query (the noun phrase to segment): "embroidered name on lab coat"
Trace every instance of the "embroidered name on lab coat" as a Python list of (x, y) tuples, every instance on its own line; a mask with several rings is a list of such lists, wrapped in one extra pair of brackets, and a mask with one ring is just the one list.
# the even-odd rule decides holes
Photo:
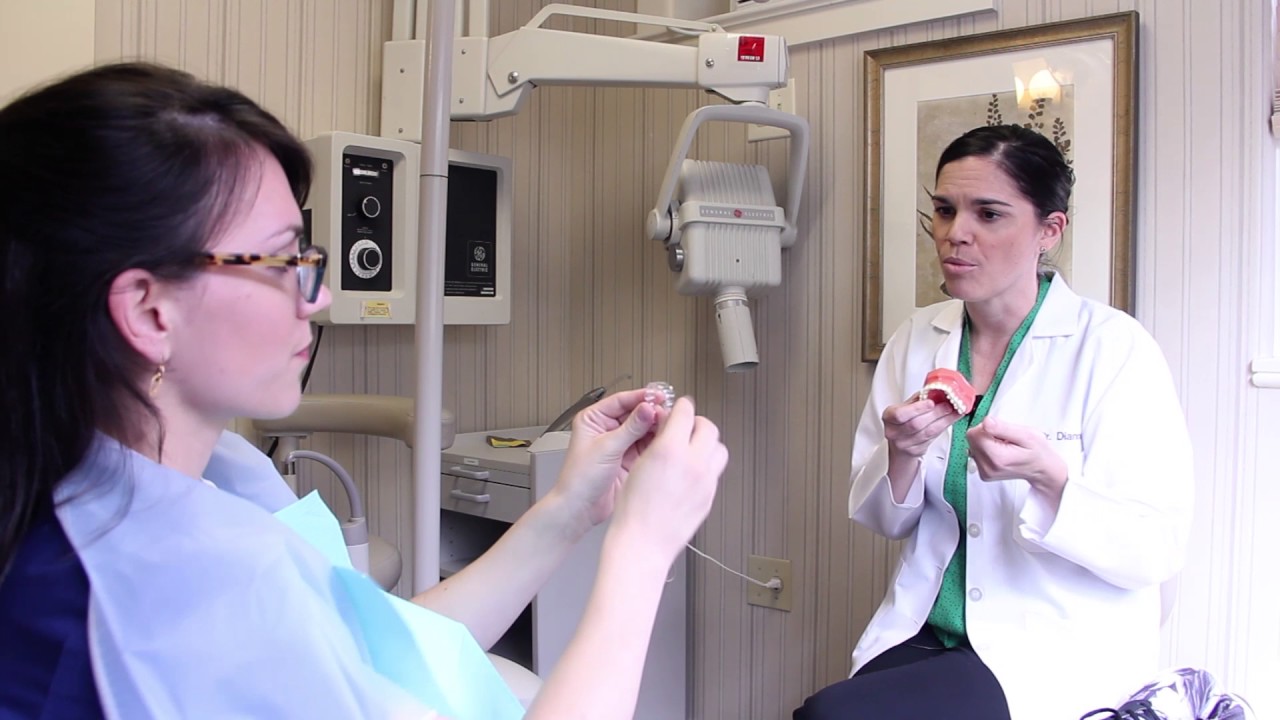
[(1058, 431), (1055, 433), (1044, 432), (1046, 440), (1069, 441), (1080, 441), (1082, 438), (1082, 433), (1078, 432), (1071, 433), (1062, 431)]

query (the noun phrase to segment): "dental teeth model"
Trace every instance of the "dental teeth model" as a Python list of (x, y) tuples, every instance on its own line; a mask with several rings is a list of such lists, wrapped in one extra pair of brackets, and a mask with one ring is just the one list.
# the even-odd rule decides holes
[(646, 392), (644, 398), (646, 402), (663, 407), (669, 411), (673, 408), (676, 396), (673, 386), (668, 383), (660, 381), (656, 381), (648, 384), (645, 388)]
[(924, 387), (916, 394), (919, 399), (930, 399), (937, 403), (948, 402), (956, 411), (962, 415), (966, 414), (973, 408), (976, 392), (962, 374), (954, 370), (943, 368), (939, 368), (927, 373)]

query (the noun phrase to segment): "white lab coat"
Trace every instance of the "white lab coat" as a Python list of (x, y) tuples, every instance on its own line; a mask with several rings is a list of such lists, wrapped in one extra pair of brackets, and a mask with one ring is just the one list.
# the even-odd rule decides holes
[[(1193, 477), (1189, 434), (1166, 361), (1153, 338), (1134, 318), (1103, 304), (1078, 297), (1056, 276), (1030, 331), (1010, 363), (988, 415), (1043, 431), (1068, 465), (1069, 479), (1057, 512), (1023, 480), (984, 482), (970, 460), (968, 478), (966, 613), (969, 641), (1003, 686), (1014, 720), (1075, 720), (1091, 709), (1118, 704), (1157, 671), (1161, 609), (1160, 584), (1181, 568), (1191, 520)], [(897, 577), (853, 652), (853, 670), (917, 633), (928, 616), (959, 535), (954, 511), (944, 500), (942, 485), (951, 442), (949, 430), (930, 444), (904, 503), (894, 503), (889, 486), (882, 414), (887, 405), (899, 403), (921, 387), (930, 369), (957, 366), (963, 314), (962, 302), (949, 301), (921, 309), (896, 332), (884, 350), (854, 442), (849, 517), (889, 538), (904, 539)]]

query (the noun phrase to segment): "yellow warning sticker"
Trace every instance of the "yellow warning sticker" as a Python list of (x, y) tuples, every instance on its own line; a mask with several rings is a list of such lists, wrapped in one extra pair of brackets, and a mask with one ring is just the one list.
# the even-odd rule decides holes
[(366, 318), (391, 319), (391, 307), (388, 301), (362, 301), (361, 318)]

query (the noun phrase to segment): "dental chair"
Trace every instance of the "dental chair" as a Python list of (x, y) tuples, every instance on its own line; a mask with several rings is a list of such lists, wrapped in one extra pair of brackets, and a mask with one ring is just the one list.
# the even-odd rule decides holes
[[(341, 524), (344, 538), (354, 566), (368, 575), (385, 590), (390, 591), (399, 581), (403, 568), (401, 556), (396, 547), (377, 536), (368, 533), (362, 498), (351, 476), (333, 459), (319, 453), (299, 449), (300, 441), (316, 432), (360, 434), (399, 440), (411, 449), (413, 445), (414, 419), (412, 399), (392, 396), (341, 394), (306, 394), (294, 414), (281, 419), (252, 421), (254, 429), (263, 436), (279, 441), (275, 457), (278, 469), (293, 491), (297, 493), (297, 460), (317, 461), (333, 472), (344, 488), (351, 511), (351, 518)], [(441, 448), (452, 446), (455, 433), (454, 416), (447, 410), (442, 410)]]
[[(305, 394), (297, 411), (282, 419), (252, 421), (253, 429), (262, 435), (278, 441), (276, 456), (278, 468), (292, 490), (297, 493), (297, 461), (312, 460), (325, 465), (340, 481), (348, 497), (351, 519), (341, 523), (344, 538), (354, 566), (367, 574), (383, 589), (389, 591), (399, 582), (403, 568), (402, 558), (396, 547), (377, 536), (369, 534), (360, 493), (348, 472), (329, 456), (298, 448), (300, 440), (315, 432), (352, 433), (399, 440), (412, 450), (414, 434), (413, 401), (409, 398), (375, 395), (327, 394)], [(541, 679), (530, 670), (506, 658), (488, 652), (490, 660), (522, 705), (528, 708), (542, 685)], [(455, 434), (455, 418), (449, 410), (441, 409), (441, 450), (453, 446)]]

